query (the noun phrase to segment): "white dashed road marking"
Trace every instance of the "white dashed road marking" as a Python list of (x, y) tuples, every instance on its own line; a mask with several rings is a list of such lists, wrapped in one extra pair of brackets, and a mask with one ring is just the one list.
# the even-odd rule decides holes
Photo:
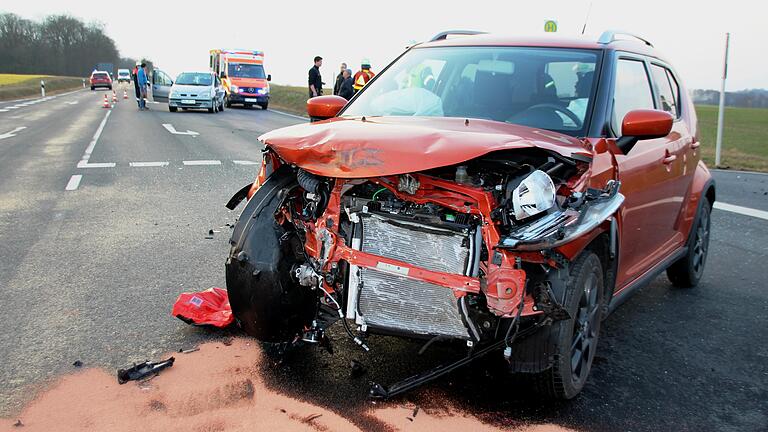
[(83, 176), (81, 175), (72, 175), (65, 188), (66, 191), (72, 191), (77, 189)]
[(233, 160), (232, 162), (237, 165), (258, 165), (259, 163), (259, 162), (243, 160)]
[(169, 165), (169, 162), (165, 161), (167, 162), (131, 162), (130, 161), (129, 166), (134, 167), (164, 167)]
[(217, 160), (194, 160), (190, 161), (183, 161), (184, 166), (194, 166), (213, 165), (221, 165), (221, 161)]
[(765, 220), (768, 220), (768, 211), (764, 211), (730, 204), (721, 202), (714, 202), (714, 208), (717, 209), (735, 213)]

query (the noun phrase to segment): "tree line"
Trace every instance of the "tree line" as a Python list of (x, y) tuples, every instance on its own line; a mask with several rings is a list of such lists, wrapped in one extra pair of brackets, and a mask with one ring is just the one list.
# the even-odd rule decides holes
[(106, 35), (102, 24), (94, 23), (85, 23), (79, 19), (66, 15), (50, 15), (38, 22), (26, 19), (11, 13), (2, 13), (0, 19), (0, 73), (61, 75), (66, 76), (88, 76), (97, 63), (112, 63), (117, 68), (132, 68), (135, 63), (134, 59), (121, 57), (114, 41)]

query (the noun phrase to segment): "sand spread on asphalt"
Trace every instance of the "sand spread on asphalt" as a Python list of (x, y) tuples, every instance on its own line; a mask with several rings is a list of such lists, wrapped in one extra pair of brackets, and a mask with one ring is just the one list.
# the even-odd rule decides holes
[[(150, 380), (119, 385), (114, 375), (100, 369), (88, 369), (65, 376), (35, 399), (17, 416), (0, 420), (0, 431), (139, 431), (143, 432), (160, 431), (208, 432), (229, 431), (357, 431), (362, 430), (349, 420), (331, 410), (285, 396), (265, 386), (259, 372), (262, 358), (258, 345), (247, 339), (237, 338), (228, 343), (214, 342), (201, 345), (199, 351), (186, 354), (175, 354), (176, 363)], [(397, 431), (438, 431), (442, 432), (491, 431), (500, 430), (458, 410), (449, 410), (449, 414), (428, 412), (395, 403), (372, 407), (364, 414), (382, 423), (382, 429)], [(553, 425), (534, 425), (520, 430), (536, 432), (567, 430)]]

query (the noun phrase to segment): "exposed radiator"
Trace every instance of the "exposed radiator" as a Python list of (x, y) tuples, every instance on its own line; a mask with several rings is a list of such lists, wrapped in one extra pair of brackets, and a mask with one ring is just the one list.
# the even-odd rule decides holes
[[(350, 301), (357, 300), (347, 312), (354, 312), (357, 323), (378, 328), (424, 335), (438, 335), (468, 339), (469, 335), (459, 313), (457, 302), (452, 290), (441, 286), (411, 279), (399, 274), (398, 269), (382, 265), (378, 269), (350, 268), (354, 274), (351, 280)], [(407, 221), (397, 220), (374, 214), (361, 217), (362, 231), (362, 241), (358, 243), (361, 251), (401, 261), (435, 271), (459, 274), (465, 274), (471, 258), (469, 234)]]

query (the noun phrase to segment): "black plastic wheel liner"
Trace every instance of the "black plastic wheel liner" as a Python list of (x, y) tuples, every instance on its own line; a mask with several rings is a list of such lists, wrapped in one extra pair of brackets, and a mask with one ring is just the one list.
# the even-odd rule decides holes
[(285, 342), (290, 340), (306, 326), (310, 324), (316, 313), (317, 298), (308, 287), (301, 286), (294, 282), (290, 274), (292, 266), (303, 261), (303, 246), (296, 233), (278, 224), (274, 215), (290, 191), (297, 187), (295, 174), (289, 167), (283, 167), (273, 173), (249, 201), (235, 226), (231, 240), (232, 248), (226, 262), (226, 284), (232, 310), (241, 327), (249, 334), (265, 342)]

